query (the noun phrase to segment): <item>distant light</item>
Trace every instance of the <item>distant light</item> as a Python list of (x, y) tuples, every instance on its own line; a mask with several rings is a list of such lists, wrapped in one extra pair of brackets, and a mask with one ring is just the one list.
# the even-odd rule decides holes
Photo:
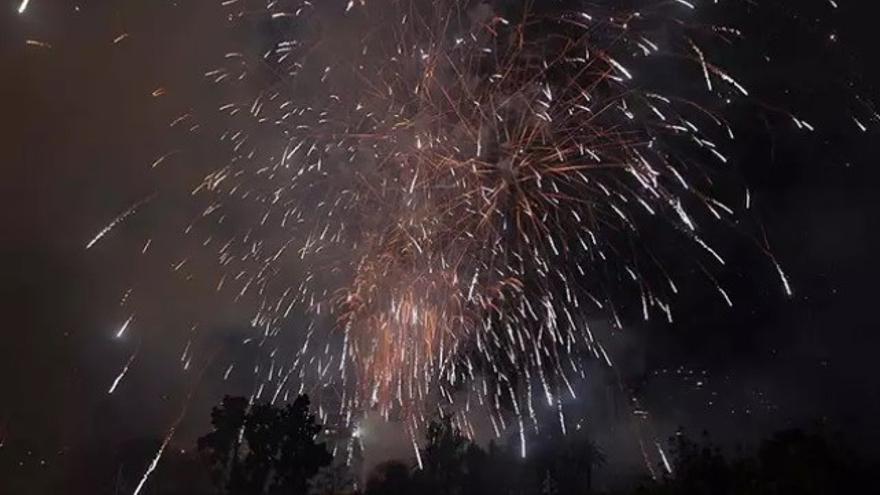
[(22, 0), (22, 1), (17, 10), (19, 14), (23, 14), (26, 10), (28, 6), (29, 2), (29, 0)]
[(360, 438), (361, 437), (363, 433), (360, 427), (356, 427), (353, 431), (352, 433), (352, 437), (356, 438)]

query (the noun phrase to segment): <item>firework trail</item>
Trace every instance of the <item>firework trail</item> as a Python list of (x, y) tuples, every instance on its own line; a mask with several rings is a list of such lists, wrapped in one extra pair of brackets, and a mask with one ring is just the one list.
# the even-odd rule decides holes
[(156, 195), (152, 195), (134, 204), (116, 217), (96, 234), (86, 245), (85, 249), (90, 249), (101, 240), (115, 228), (136, 212), (140, 208), (151, 201)]
[[(711, 273), (726, 260), (703, 227), (710, 223), (733, 224), (738, 212), (716, 182), (728, 176), (738, 121), (728, 115), (737, 103), (754, 101), (749, 88), (723, 66), (713, 47), (738, 44), (743, 34), (735, 27), (697, 23), (694, 2), (657, 0), (569, 2), (568, 7), (455, 0), (328, 1), (324, 2), (232, 0), (222, 3), (233, 21), (263, 20), (274, 35), (221, 57), (224, 62), (204, 74), (223, 96), (214, 115), (184, 114), (172, 123), (216, 134), (229, 159), (193, 186), (191, 199), (201, 210), (182, 235), (199, 240), (199, 250), (181, 253), (175, 272), (191, 259), (210, 260), (217, 288), (250, 309), (256, 339), (272, 357), (272, 366), (260, 369), (257, 396), (273, 388), (273, 400), (306, 390), (320, 403), (322, 421), (331, 414), (347, 423), (370, 409), (401, 420), (414, 432), (440, 408), (454, 409), (463, 431), (472, 431), (467, 412), (478, 406), (488, 411), (496, 434), (511, 426), (518, 429), (525, 453), (524, 430), (537, 419), (538, 401), (558, 409), (563, 432), (566, 426), (559, 400), (573, 396), (591, 358), (612, 366), (613, 359), (589, 323), (604, 317), (620, 328), (619, 308), (638, 305), (640, 317), (673, 319), (674, 298), (680, 290), (664, 253), (675, 245), (674, 266), (685, 262), (703, 272), (718, 296), (732, 306), (735, 301)], [(152, 197), (122, 213), (88, 243), (89, 249)], [(761, 246), (786, 295), (793, 291), (779, 261)], [(776, 111), (805, 133), (814, 126), (791, 113)], [(293, 318), (309, 314), (305, 331)], [(155, 167), (177, 151), (159, 157)]]

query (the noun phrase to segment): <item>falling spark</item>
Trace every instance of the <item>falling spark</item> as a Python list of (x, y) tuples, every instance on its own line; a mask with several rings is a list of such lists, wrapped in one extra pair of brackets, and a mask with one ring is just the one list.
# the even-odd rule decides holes
[(664, 450), (659, 442), (655, 442), (656, 447), (660, 455), (664, 468), (668, 474), (672, 474), (672, 468), (667, 458), (667, 456)]
[(152, 200), (156, 196), (154, 195), (146, 198), (136, 203), (115, 218), (95, 235), (86, 245), (86, 250), (91, 248), (119, 224), (137, 211), (137, 209)]
[(34, 46), (47, 49), (52, 48), (52, 45), (49, 43), (37, 40), (29, 39), (27, 40), (26, 41), (26, 45), (30, 46)]
[(770, 257), (778, 274), (783, 285), (786, 296), (791, 297), (793, 293), (789, 280), (786, 274), (777, 260), (773, 257)]
[(112, 383), (107, 393), (112, 395), (122, 380), (128, 372), (130, 367), (134, 361), (138, 353), (139, 347), (132, 354), (129, 358), (119, 374), (117, 376)]
[(132, 315), (127, 319), (119, 329), (116, 334), (116, 338), (121, 338), (124, 334), (132, 321), (134, 316)]
[(143, 488), (149, 477), (157, 467), (160, 460), (164, 452), (171, 440), (175, 432), (176, 425), (169, 430), (156, 454), (153, 458), (150, 463), (135, 489), (132, 495), (138, 495)]

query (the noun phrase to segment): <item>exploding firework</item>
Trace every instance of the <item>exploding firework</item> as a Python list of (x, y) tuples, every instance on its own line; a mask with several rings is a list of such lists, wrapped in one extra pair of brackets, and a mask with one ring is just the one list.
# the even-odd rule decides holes
[[(192, 200), (203, 209), (183, 235), (199, 238), (198, 248), (181, 254), (175, 270), (192, 258), (210, 262), (218, 287), (250, 310), (260, 343), (274, 358), (255, 396), (272, 387), (274, 401), (304, 390), (320, 398), (322, 416), (332, 413), (347, 422), (370, 410), (401, 420), (414, 432), (439, 408), (456, 410), (463, 430), (471, 431), (466, 412), (479, 404), (499, 435), (513, 416), (520, 433), (535, 419), (538, 398), (555, 408), (585, 375), (585, 363), (593, 358), (612, 366), (613, 360), (589, 324), (603, 317), (620, 327), (618, 308), (638, 306), (641, 317), (672, 319), (677, 277), (662, 253), (675, 246), (677, 267), (684, 260), (706, 273), (708, 282), (729, 305), (733, 299), (711, 273), (726, 261), (702, 231), (706, 223), (732, 223), (740, 207), (721, 195), (717, 183), (731, 167), (728, 151), (738, 131), (730, 109), (752, 98), (748, 88), (714, 56), (712, 47), (737, 45), (742, 34), (734, 27), (699, 23), (688, 1), (568, 2), (565, 6), (511, 2), (401, 0), (341, 2), (235, 0), (223, 3), (233, 21), (262, 20), (270, 26), (257, 42), (225, 55), (223, 64), (205, 74), (217, 88), (219, 114), (198, 117), (188, 113), (173, 123), (217, 132), (228, 160), (193, 186)], [(126, 210), (87, 244), (90, 248), (123, 220), (161, 200), (161, 193)], [(787, 294), (792, 291), (781, 267), (767, 250), (769, 263)], [(777, 112), (807, 132), (813, 125), (788, 112)]]

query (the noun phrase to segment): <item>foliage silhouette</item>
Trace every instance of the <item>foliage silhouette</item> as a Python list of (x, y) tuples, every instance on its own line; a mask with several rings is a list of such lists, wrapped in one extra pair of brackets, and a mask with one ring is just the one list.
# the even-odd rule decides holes
[[(492, 442), (484, 448), (462, 434), (451, 417), (440, 417), (429, 424), (420, 454), (422, 468), (395, 460), (378, 465), (368, 476), (359, 493), (357, 478), (343, 463), (335, 462), (325, 446), (316, 440), (322, 429), (309, 412), (308, 397), (300, 397), (292, 404), (282, 407), (263, 404), (249, 405), (247, 399), (226, 397), (212, 413), (213, 431), (198, 441), (199, 451), (208, 464), (219, 492), (234, 495), (255, 494), (366, 495), (549, 495), (598, 493), (594, 481), (596, 471), (606, 464), (606, 457), (585, 430), (575, 429), (565, 433), (550, 428), (528, 435), (528, 457), (521, 458), (518, 439), (501, 446)], [(672, 470), (659, 480), (642, 481), (637, 487), (612, 493), (640, 495), (810, 495), (845, 493), (880, 493), (876, 468), (863, 464), (855, 453), (841, 447), (842, 443), (822, 433), (787, 429), (763, 441), (751, 455), (740, 450), (732, 457), (705, 435), (696, 441), (681, 433), (671, 437), (668, 452)]]
[(366, 486), (366, 495), (405, 494), (434, 495), (528, 494), (551, 493), (591, 493), (592, 472), (604, 463), (604, 457), (585, 433), (578, 431), (566, 436), (548, 433), (536, 443), (544, 446), (525, 459), (519, 456), (517, 447), (503, 447), (491, 442), (486, 450), (468, 439), (454, 425), (450, 417), (441, 417), (430, 424), (427, 430), (425, 446), (420, 450), (423, 467), (420, 469), (396, 462), (379, 465), (369, 477)]
[(406, 495), (411, 493), (415, 493), (415, 486), (413, 481), (411, 468), (407, 465), (399, 461), (390, 461), (379, 465), (372, 471), (367, 480), (365, 493), (368, 495)]
[(343, 462), (337, 460), (330, 465), (321, 468), (308, 482), (308, 495), (346, 495), (356, 493), (357, 480), (347, 465)]
[(844, 493), (880, 493), (877, 471), (863, 464), (855, 453), (846, 449), (823, 433), (795, 429), (782, 431), (763, 441), (754, 456), (738, 456), (729, 460), (723, 453), (721, 448), (711, 443), (705, 433), (699, 444), (680, 433), (670, 440), (673, 460), (673, 473), (656, 483), (645, 484), (634, 491), (640, 495), (818, 495)]
[(309, 411), (309, 400), (307, 396), (299, 396), (294, 402), (282, 407), (260, 403), (251, 405), (243, 398), (225, 397), (221, 405), (212, 410), (213, 431), (198, 439), (198, 448), (209, 463), (214, 482), (230, 495), (283, 494), (306, 494), (309, 480), (323, 467), (331, 464), (332, 456), (324, 444), (315, 441), (323, 426), (315, 423), (315, 417)]

